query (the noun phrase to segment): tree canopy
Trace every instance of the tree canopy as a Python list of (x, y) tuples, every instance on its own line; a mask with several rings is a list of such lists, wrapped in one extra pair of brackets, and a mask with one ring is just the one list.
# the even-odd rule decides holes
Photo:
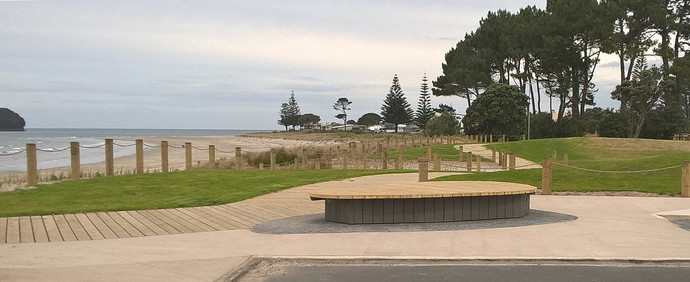
[(357, 124), (364, 125), (377, 125), (382, 120), (381, 116), (375, 113), (367, 113), (362, 116), (357, 120)]
[(527, 110), (528, 103), (527, 96), (523, 94), (517, 86), (510, 86), (503, 84), (491, 84), (483, 94), (478, 97), (470, 107), (468, 107), (466, 115), (462, 120), (464, 127), (465, 134), (471, 135), (480, 134), (495, 134), (520, 135), (524, 133), (526, 128)]
[(346, 98), (342, 97), (337, 100), (333, 106), (333, 109), (340, 112), (339, 114), (335, 116), (336, 118), (344, 120), (343, 121), (343, 125), (345, 126), (344, 130), (347, 130), (347, 111), (350, 110), (349, 105), (353, 103)]
[(399, 80), (397, 74), (393, 77), (393, 82), (381, 108), (381, 115), (384, 121), (391, 123), (395, 125), (395, 132), (398, 132), (398, 128), (400, 124), (405, 124), (411, 121), (413, 117), (413, 111), (405, 96), (399, 84)]

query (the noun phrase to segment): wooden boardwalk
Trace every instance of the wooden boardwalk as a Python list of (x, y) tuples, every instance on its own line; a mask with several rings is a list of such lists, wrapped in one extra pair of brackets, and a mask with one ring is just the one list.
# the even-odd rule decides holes
[(0, 244), (33, 243), (96, 240), (137, 237), (199, 232), (207, 232), (250, 228), (257, 224), (281, 218), (324, 212), (323, 201), (313, 202), (309, 200), (309, 193), (314, 188), (309, 185), (278, 192), (231, 204), (201, 207), (127, 211), (101, 212), (0, 218)]

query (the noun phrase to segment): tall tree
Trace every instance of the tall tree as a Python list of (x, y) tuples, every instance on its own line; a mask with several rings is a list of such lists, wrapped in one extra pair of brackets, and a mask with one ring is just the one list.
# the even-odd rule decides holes
[(346, 98), (342, 97), (337, 100), (333, 106), (333, 109), (340, 112), (339, 114), (335, 116), (335, 117), (343, 120), (344, 128), (345, 132), (347, 129), (347, 111), (350, 110), (349, 105), (353, 103)]
[(300, 113), (300, 109), (295, 98), (294, 91), (292, 91), (291, 96), (287, 103), (282, 103), (280, 113), (280, 118), (277, 123), (286, 127), (286, 132), (288, 126), (292, 126), (294, 131), (296, 126), (300, 125), (299, 122)]
[(436, 96), (457, 96), (466, 99), (468, 106), (471, 105), (473, 97), (476, 97), (484, 88), (492, 83), (490, 69), (485, 55), (481, 51), (480, 45), (475, 43), (476, 40), (474, 34), (466, 34), (464, 40), (457, 43), (456, 47), (451, 49), (445, 56), (445, 61), (442, 65), (443, 75), (439, 76), (433, 83), (432, 93)]
[(393, 82), (381, 108), (381, 115), (384, 121), (395, 124), (395, 132), (398, 132), (398, 128), (400, 124), (405, 124), (411, 121), (413, 117), (413, 111), (404, 94), (399, 84), (399, 80), (396, 73), (393, 79)]
[(668, 76), (663, 73), (659, 68), (654, 66), (649, 68), (643, 56), (637, 62), (633, 70), (631, 80), (620, 85), (612, 93), (612, 98), (626, 103), (627, 112), (623, 113), (626, 117), (628, 124), (628, 136), (634, 138), (638, 138), (648, 112), (658, 105), (663, 95), (672, 89), (674, 81)]
[(427, 77), (425, 72), (422, 82), (418, 104), (414, 119), (414, 123), (421, 129), (425, 129), (428, 121), (435, 115), (433, 110), (431, 106), (430, 96)]
[(320, 120), (321, 120), (319, 116), (311, 113), (307, 113), (307, 114), (300, 115), (298, 121), (299, 125), (302, 130), (312, 130), (316, 124), (320, 122)]
[(381, 116), (375, 113), (367, 113), (362, 116), (357, 120), (357, 124), (362, 125), (378, 125), (381, 120), (382, 120)]
[(501, 134), (516, 135), (522, 135), (526, 130), (526, 126), (528, 99), (520, 90), (517, 86), (511, 86), (499, 83), (490, 85), (485, 92), (477, 98), (473, 104), (467, 110), (466, 115), (462, 120), (464, 127), (465, 134), (492, 134), (497, 135)]

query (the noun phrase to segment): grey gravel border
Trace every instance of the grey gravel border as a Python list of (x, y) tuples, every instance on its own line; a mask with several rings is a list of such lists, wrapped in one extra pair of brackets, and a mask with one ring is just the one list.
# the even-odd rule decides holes
[(252, 232), (266, 234), (303, 234), (336, 233), (375, 232), (415, 232), (438, 231), (469, 230), (497, 228), (517, 227), (565, 222), (576, 220), (577, 216), (546, 211), (536, 210), (530, 210), (529, 214), (521, 218), (468, 221), (452, 222), (426, 223), (373, 224), (362, 224), (352, 225), (341, 223), (326, 221), (323, 213), (298, 216), (275, 220), (264, 223), (254, 226), (251, 230)]

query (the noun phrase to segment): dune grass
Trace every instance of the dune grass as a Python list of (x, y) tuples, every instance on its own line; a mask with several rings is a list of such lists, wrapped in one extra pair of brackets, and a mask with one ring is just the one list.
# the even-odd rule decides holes
[(402, 171), (362, 170), (227, 170), (194, 170), (177, 172), (128, 175), (59, 182), (54, 184), (38, 185), (36, 189), (28, 190), (19, 190), (0, 194), (0, 216), (38, 215), (101, 211), (133, 210), (214, 205), (234, 202), (285, 189), (302, 185), (368, 175), (400, 172)]
[[(671, 143), (683, 141), (666, 141), (631, 139), (587, 138), (566, 138), (562, 139), (544, 139), (504, 143), (489, 144), (489, 148), (493, 147), (515, 153), (519, 157), (539, 163), (545, 158), (552, 157), (552, 150), (556, 150), (558, 155), (558, 163), (562, 163), (563, 153), (568, 153), (569, 166), (598, 170), (611, 171), (634, 171), (655, 169), (680, 165), (685, 160), (690, 160), (690, 151), (685, 144), (680, 144)], [(681, 178), (681, 167), (655, 172), (630, 174), (614, 173), (589, 172), (562, 166), (554, 165), (552, 172), (552, 191), (577, 191), (581, 192), (598, 191), (634, 191), (670, 195), (676, 195), (680, 193)], [(444, 177), (437, 180), (487, 180), (512, 182), (528, 184), (541, 188), (541, 169), (519, 170)]]

